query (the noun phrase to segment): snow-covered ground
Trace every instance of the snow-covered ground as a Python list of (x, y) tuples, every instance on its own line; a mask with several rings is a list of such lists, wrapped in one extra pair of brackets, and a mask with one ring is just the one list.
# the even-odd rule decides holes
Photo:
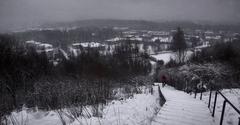
[[(165, 65), (167, 63), (169, 62), (171, 58), (175, 60), (176, 58), (176, 54), (174, 52), (170, 51), (165, 51), (167, 52), (163, 52), (155, 55), (150, 55), (153, 57), (157, 59), (158, 60), (163, 60)], [(186, 55), (185, 60), (187, 60), (192, 56), (193, 52), (191, 51), (187, 51)]]
[(160, 110), (159, 112), (153, 120), (153, 121), (152, 125), (217, 125), (214, 120), (215, 119), (211, 117), (211, 114), (208, 109), (206, 104), (202, 101), (195, 99), (189, 95), (182, 91), (177, 90), (167, 85), (163, 88), (161, 86), (161, 90), (166, 99), (166, 102)]
[(158, 60), (163, 60), (165, 64), (170, 61), (170, 58), (174, 58), (176, 56), (172, 53), (174, 52), (167, 52), (165, 53), (158, 54), (156, 55), (152, 55), (152, 57), (156, 58)]
[[(218, 95), (215, 118), (211, 117), (211, 113), (213, 105), (214, 93), (212, 97), (212, 101), (211, 110), (208, 109), (208, 102), (209, 92), (203, 93), (203, 100), (199, 100), (200, 93), (195, 100), (194, 95), (189, 95), (182, 91), (177, 90), (172, 87), (168, 86), (161, 88), (162, 92), (166, 99), (166, 102), (163, 107), (160, 107), (159, 102), (159, 95), (157, 85), (162, 85), (159, 83), (155, 83), (156, 86), (153, 86), (153, 95), (148, 87), (140, 87), (141, 90), (139, 94), (133, 94), (133, 96), (125, 96), (121, 92), (122, 90), (116, 89), (117, 93), (116, 95), (121, 98), (112, 101), (107, 104), (109, 105), (98, 105), (97, 108), (93, 106), (86, 106), (83, 110), (83, 116), (74, 117), (70, 112), (76, 111), (77, 107), (73, 108), (74, 110), (67, 109), (46, 111), (23, 108), (20, 112), (15, 111), (8, 117), (10, 125), (12, 125), (11, 121), (18, 125), (61, 125), (63, 121), (61, 119), (68, 125), (163, 125), (203, 125), (218, 125), (219, 123), (222, 109), (223, 99), (220, 95), (219, 97)], [(224, 120), (223, 125), (234, 125), (238, 124), (238, 119), (239, 115), (227, 104), (225, 112)], [(221, 91), (236, 107), (240, 109), (240, 89), (226, 89)], [(99, 109), (99, 117), (95, 117), (93, 114), (95, 109)]]
[[(68, 110), (66, 109), (56, 111), (34, 111), (30, 109), (23, 108), (23, 110), (19, 112), (13, 112), (8, 118), (12, 120), (19, 125), (61, 125), (62, 123), (60, 118), (62, 117), (67, 124), (72, 125), (140, 125), (138, 124), (145, 125), (150, 125), (152, 120), (159, 110), (160, 106), (159, 105), (159, 101), (157, 87), (153, 87), (153, 94), (150, 93), (150, 89), (143, 89), (141, 94), (134, 94), (131, 98), (111, 101), (108, 105), (102, 107), (100, 106), (102, 117), (86, 117), (91, 116), (93, 108), (90, 106), (86, 107), (83, 112), (85, 117), (72, 118), (72, 117)], [(9, 124), (13, 124), (10, 121)]]
[[(203, 98), (202, 100), (198, 99), (200, 98), (200, 94), (198, 94), (196, 99), (194, 99), (194, 94), (190, 95), (188, 95), (182, 91), (176, 90), (169, 86), (165, 86), (167, 87), (162, 88), (162, 92), (166, 98), (166, 102), (159, 112), (156, 118), (154, 119), (156, 124), (162, 124), (171, 125), (175, 124), (180, 125), (180, 123), (186, 125), (186, 124), (197, 125), (207, 124), (212, 125), (219, 125), (221, 116), (223, 103), (224, 99), (219, 94), (218, 96), (216, 106), (215, 117), (212, 117), (211, 114), (212, 113), (214, 100), (215, 92), (213, 92), (211, 101), (211, 105), (210, 110), (208, 109), (209, 93), (210, 92), (204, 92), (203, 94)], [(240, 115), (228, 104), (227, 104), (225, 109), (225, 113), (223, 121), (223, 125), (236, 125), (238, 124)], [(221, 92), (240, 110), (240, 89), (223, 89)]]
[[(223, 123), (223, 125), (237, 125), (240, 115), (228, 104), (226, 104), (225, 113)], [(225, 89), (221, 91), (233, 104), (234, 105), (240, 110), (240, 89)], [(224, 98), (223, 100), (222, 96), (218, 95), (216, 106), (215, 117), (216, 122), (219, 123), (220, 121), (220, 120), (222, 109)], [(209, 92), (205, 92), (204, 94), (203, 92), (203, 101), (207, 104), (208, 104), (209, 96)], [(215, 92), (213, 92), (211, 100), (211, 105), (210, 109), (212, 113), (213, 110), (214, 100)], [(197, 99), (199, 99), (200, 94), (198, 94)]]

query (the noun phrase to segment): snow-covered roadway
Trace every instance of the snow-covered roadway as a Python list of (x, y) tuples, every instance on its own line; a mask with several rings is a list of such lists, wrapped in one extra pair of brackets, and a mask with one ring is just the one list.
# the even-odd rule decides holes
[(152, 122), (152, 125), (216, 125), (215, 119), (211, 117), (211, 114), (207, 106), (204, 102), (194, 98), (191, 96), (187, 94), (182, 91), (177, 90), (169, 86), (165, 86), (164, 88), (161, 88), (162, 92), (166, 99), (166, 102)]

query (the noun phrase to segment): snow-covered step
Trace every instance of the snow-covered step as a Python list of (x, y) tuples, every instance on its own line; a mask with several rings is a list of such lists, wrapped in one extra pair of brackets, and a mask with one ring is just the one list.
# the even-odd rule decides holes
[(161, 90), (166, 99), (166, 102), (160, 110), (157, 115), (152, 121), (152, 125), (204, 125), (217, 125), (215, 121), (211, 116), (211, 114), (205, 103), (190, 96), (182, 91), (177, 90), (172, 87), (166, 85), (163, 89), (161, 86)]
[[(192, 116), (193, 115), (199, 118), (204, 118), (202, 119), (207, 118), (208, 118), (208, 116), (204, 116), (200, 115), (202, 114), (198, 115), (199, 113), (187, 111), (182, 111), (182, 113), (177, 115), (181, 115)], [(161, 113), (164, 114), (162, 113), (167, 114), (175, 114), (176, 116), (176, 110), (172, 110), (172, 111), (161, 109)]]
[(203, 116), (205, 117), (198, 115), (197, 116), (195, 115), (185, 113), (183, 114), (175, 113), (171, 112), (173, 113), (169, 112), (164, 112), (161, 114), (166, 114), (164, 115), (169, 116), (180, 117), (186, 119), (190, 118), (197, 121), (201, 121), (200, 120), (208, 118), (208, 116)]

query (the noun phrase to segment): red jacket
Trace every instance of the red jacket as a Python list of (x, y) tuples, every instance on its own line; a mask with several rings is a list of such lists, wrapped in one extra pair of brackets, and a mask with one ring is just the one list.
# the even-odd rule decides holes
[(161, 78), (162, 82), (166, 82), (166, 76), (163, 75)]

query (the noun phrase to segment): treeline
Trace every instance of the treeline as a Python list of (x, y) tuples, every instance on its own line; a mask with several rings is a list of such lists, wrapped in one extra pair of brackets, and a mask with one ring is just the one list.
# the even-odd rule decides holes
[(39, 54), (33, 49), (25, 49), (24, 45), (12, 36), (8, 35), (0, 35), (0, 103), (0, 118), (15, 109), (20, 108), (23, 104), (29, 107), (37, 106), (46, 109), (53, 109), (75, 105), (82, 105), (93, 104), (101, 102), (106, 102), (107, 99), (111, 98), (111, 89), (115, 84), (124, 83), (128, 84), (133, 82), (129, 82), (131, 78), (136, 78), (139, 76), (146, 76), (151, 70), (151, 65), (148, 59), (147, 60), (148, 55), (139, 52), (137, 47), (128, 42), (122, 44), (117, 47), (113, 54), (109, 55), (102, 55), (97, 51), (90, 48), (76, 57), (72, 57), (68, 60), (64, 60), (56, 66), (52, 64), (44, 53)]
[[(206, 48), (199, 52), (198, 52), (194, 55), (193, 56), (190, 61), (194, 63), (198, 63), (202, 64), (207, 63), (221, 63), (231, 67), (233, 70), (231, 73), (227, 74), (228, 78), (228, 79), (232, 79), (235, 82), (239, 82), (240, 78), (240, 72), (239, 74), (240, 68), (240, 39), (236, 39), (232, 42), (231, 42), (223, 43), (225, 42), (218, 43), (210, 47)], [(232, 75), (229, 75), (230, 74)]]
[(151, 70), (151, 65), (149, 62), (147, 55), (144, 53), (140, 53), (138, 50), (137, 46), (131, 45), (131, 43), (123, 43), (123, 44), (117, 47), (113, 53), (114, 54), (106, 55), (101, 55), (98, 51), (89, 49), (88, 48), (86, 52), (82, 52), (79, 56), (75, 57), (71, 57), (70, 60), (66, 60), (60, 65), (58, 66), (64, 67), (64, 73), (73, 74), (77, 75), (77, 77), (94, 77), (101, 78), (103, 78), (101, 77), (113, 79), (112, 78), (116, 79), (124, 77), (130, 77), (138, 75), (144, 75), (148, 74)]
[(198, 52), (192, 57), (191, 61), (196, 62), (202, 63), (205, 62), (213, 62), (215, 61), (226, 62), (230, 64), (236, 68), (236, 69), (240, 70), (240, 39), (239, 39), (232, 42), (226, 42), (228, 43), (221, 42), (216, 44), (211, 47), (203, 49), (202, 51)]
[(57, 29), (52, 29), (54, 30), (49, 29), (41, 30), (31, 30), (23, 32), (17, 32), (12, 34), (19, 40), (22, 41), (33, 40), (43, 42), (47, 42), (55, 46), (60, 46), (65, 47), (73, 42), (82, 42), (103, 41), (107, 39), (113, 38), (114, 36), (118, 36), (120, 33), (113, 30), (114, 29), (109, 28), (105, 28), (89, 27), (81, 27), (83, 28), (69, 29), (70, 30), (64, 29), (63, 30)]
[(23, 45), (14, 38), (12, 36), (6, 35), (0, 35), (0, 116), (3, 116), (4, 114), (9, 112), (23, 104), (24, 96), (29, 92), (33, 92), (34, 90), (34, 85), (33, 83), (42, 77), (51, 75), (52, 71), (52, 66), (48, 61), (47, 57), (43, 54), (41, 55), (37, 54), (34, 50), (28, 50), (28, 51), (24, 49)]
[(128, 27), (132, 29), (143, 30), (171, 30), (179, 26), (180, 26), (185, 29), (195, 30), (195, 29), (214, 30), (214, 31), (225, 30), (239, 31), (239, 27), (240, 27), (238, 24), (234, 25), (230, 25), (212, 24), (209, 22), (204, 22), (201, 24), (185, 21), (172, 21), (160, 22), (156, 22), (140, 20), (120, 20), (99, 19), (95, 20), (84, 20), (67, 23), (60, 23), (50, 24), (45, 27), (74, 27), (72, 26), (86, 27)]
[(203, 89), (212, 89), (233, 88), (238, 87), (239, 89), (240, 77), (240, 36), (231, 42), (219, 42), (209, 47), (194, 52), (190, 59), (180, 65), (176, 60), (171, 59), (165, 66), (167, 70), (163, 70), (167, 75), (169, 77), (168, 84), (172, 85), (178, 89), (187, 91), (187, 92), (204, 90), (201, 88), (196, 86), (203, 84), (206, 88)]

